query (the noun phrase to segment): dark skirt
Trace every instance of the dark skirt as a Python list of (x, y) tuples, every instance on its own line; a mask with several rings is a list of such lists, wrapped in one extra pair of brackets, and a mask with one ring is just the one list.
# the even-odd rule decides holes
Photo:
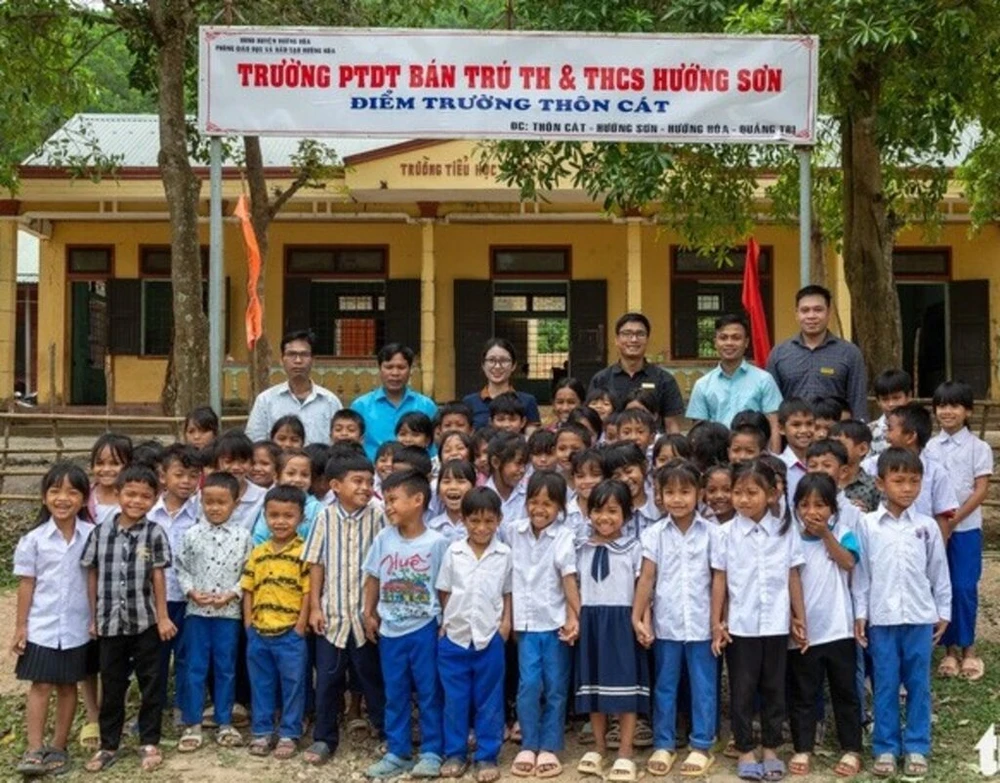
[(19, 680), (60, 685), (77, 683), (96, 673), (98, 668), (97, 643), (92, 641), (86, 644), (70, 649), (58, 649), (27, 643), (25, 652), (17, 658), (15, 673)]
[(624, 713), (648, 713), (650, 706), (650, 684), (648, 654), (636, 641), (631, 621), (631, 606), (585, 606), (581, 608), (579, 640), (576, 645), (574, 688), (576, 712), (613, 714)]

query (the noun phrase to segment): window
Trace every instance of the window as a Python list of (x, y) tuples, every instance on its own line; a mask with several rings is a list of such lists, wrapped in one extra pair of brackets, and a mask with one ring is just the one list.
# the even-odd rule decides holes
[(316, 335), (316, 355), (341, 358), (371, 358), (386, 340), (386, 284), (388, 249), (381, 246), (325, 247), (289, 247), (286, 252), (285, 311), (286, 327), (293, 322), (300, 328), (308, 327)]
[(492, 272), (494, 276), (567, 276), (570, 270), (569, 257), (569, 249), (564, 247), (549, 248), (545, 247), (536, 248), (492, 248)]
[[(674, 247), (671, 252), (671, 314), (672, 358), (677, 359), (715, 359), (714, 326), (716, 318), (724, 314), (743, 312), (742, 297), (745, 248), (732, 248), (720, 259), (714, 256), (698, 255), (695, 251)], [(773, 335), (772, 278), (772, 252), (770, 248), (761, 248), (758, 264), (761, 293), (768, 319), (769, 329)]]
[(69, 274), (76, 275), (103, 276), (111, 274), (112, 264), (112, 249), (105, 247), (73, 247), (68, 249), (67, 268)]
[[(140, 356), (167, 356), (172, 346), (173, 306), (172, 284), (170, 279), (171, 267), (171, 252), (169, 247), (145, 247), (140, 249), (141, 302)], [(203, 307), (208, 313), (208, 247), (201, 247), (203, 290)]]
[(909, 278), (940, 278), (947, 279), (950, 274), (950, 250), (946, 248), (897, 248), (893, 250), (892, 260), (893, 272), (896, 277)]

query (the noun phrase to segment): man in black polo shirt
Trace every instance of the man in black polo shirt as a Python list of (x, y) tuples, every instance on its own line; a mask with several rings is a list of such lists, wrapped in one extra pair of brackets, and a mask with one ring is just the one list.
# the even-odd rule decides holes
[(591, 380), (590, 389), (602, 389), (611, 391), (620, 401), (624, 401), (633, 389), (654, 389), (660, 408), (659, 413), (664, 419), (665, 431), (670, 432), (679, 432), (679, 418), (684, 414), (684, 403), (677, 383), (671, 374), (659, 366), (651, 364), (645, 358), (650, 332), (650, 323), (647, 317), (637, 312), (630, 312), (620, 316), (615, 325), (616, 338), (619, 360), (598, 373)]

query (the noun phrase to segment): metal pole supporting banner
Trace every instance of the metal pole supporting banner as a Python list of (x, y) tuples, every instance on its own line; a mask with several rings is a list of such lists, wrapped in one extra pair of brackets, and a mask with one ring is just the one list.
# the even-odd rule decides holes
[(811, 149), (807, 147), (799, 147), (797, 151), (799, 162), (799, 207), (800, 275), (800, 287), (804, 287), (810, 284), (811, 278)]
[(209, 339), (210, 404), (217, 414), (222, 415), (222, 394), (221, 390), (223, 346), (223, 321), (225, 313), (222, 295), (223, 275), (222, 172), (222, 146), (220, 137), (212, 137), (210, 144), (210, 238), (208, 303)]

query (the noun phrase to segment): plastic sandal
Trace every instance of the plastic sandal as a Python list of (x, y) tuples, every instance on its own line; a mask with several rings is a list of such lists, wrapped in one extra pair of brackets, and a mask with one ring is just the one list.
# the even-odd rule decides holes
[(853, 777), (860, 773), (862, 766), (862, 760), (859, 754), (852, 752), (847, 752), (840, 759), (834, 769), (835, 774), (839, 777), (844, 778)]
[(649, 722), (643, 719), (638, 719), (637, 721), (633, 739), (633, 745), (637, 748), (647, 748), (653, 746), (654, 737), (652, 729)]
[(603, 758), (600, 753), (593, 751), (589, 751), (582, 756), (576, 768), (578, 773), (585, 775), (603, 776)]
[(710, 753), (698, 750), (691, 750), (681, 765), (680, 774), (683, 777), (699, 777), (703, 775), (710, 769), (714, 762), (714, 756)]
[(78, 741), (81, 747), (90, 751), (95, 751), (100, 749), (100, 733), (99, 724), (95, 722), (91, 723), (89, 722), (84, 724), (81, 728)]
[(776, 781), (781, 780), (787, 775), (787, 769), (785, 764), (779, 759), (776, 758), (772, 759), (764, 759), (762, 763), (763, 769), (763, 779), (767, 781)]
[(184, 731), (178, 743), (177, 748), (178, 752), (185, 753), (193, 752), (201, 748), (203, 744), (203, 734), (200, 726), (188, 726)]
[(88, 772), (99, 772), (108, 769), (116, 763), (119, 757), (118, 752), (103, 749), (96, 752), (85, 764), (85, 770)]
[(269, 736), (256, 736), (251, 741), (248, 748), (250, 755), (257, 757), (265, 757), (269, 755), (274, 745), (272, 738)]
[(521, 750), (515, 757), (511, 766), (511, 775), (518, 777), (534, 777), (537, 762), (535, 753), (528, 750)]
[(586, 721), (581, 727), (577, 735), (577, 743), (583, 745), (589, 745), (595, 742), (592, 725), (590, 721)]
[(788, 768), (791, 775), (802, 776), (809, 775), (811, 770), (810, 755), (807, 753), (795, 753), (789, 761)]
[(380, 760), (367, 768), (365, 775), (370, 778), (380, 779), (384, 779), (396, 777), (410, 771), (413, 767), (413, 762), (407, 759), (403, 759), (391, 753), (386, 753)]
[(979, 681), (984, 676), (985, 670), (985, 665), (983, 660), (978, 657), (966, 657), (962, 662), (959, 674), (961, 678), (971, 682)]
[(676, 753), (672, 751), (664, 749), (659, 749), (654, 752), (647, 761), (646, 768), (649, 773), (655, 776), (666, 776), (671, 772), (676, 760)]
[[(414, 778), (436, 778), (441, 775), (442, 763), (440, 756), (434, 753), (423, 753), (419, 755), (417, 762), (412, 768), (409, 775)], [(462, 769), (463, 775), (465, 770)]]
[(307, 763), (315, 766), (319, 766), (324, 764), (328, 761), (332, 754), (329, 746), (326, 742), (316, 741), (303, 752), (303, 760)]
[(220, 727), (216, 734), (216, 743), (223, 747), (238, 747), (242, 746), (244, 741), (241, 733), (231, 725), (225, 725)]
[(53, 776), (58, 776), (69, 772), (71, 767), (68, 750), (51, 747), (43, 748), (46, 773)]
[(612, 719), (610, 721), (605, 734), (605, 743), (607, 748), (617, 750), (620, 746), (620, 725), (617, 719)]
[(607, 780), (617, 783), (635, 783), (638, 779), (637, 769), (635, 763), (630, 759), (622, 758), (618, 758), (614, 763), (608, 775)]
[(940, 677), (949, 678), (958, 676), (960, 672), (959, 663), (958, 659), (951, 655), (945, 655), (942, 659), (937, 669), (937, 675)]
[(739, 778), (744, 780), (759, 781), (763, 780), (764, 776), (764, 767), (762, 763), (757, 761), (751, 762), (738, 762), (737, 767), (737, 774)]
[(146, 745), (139, 748), (139, 753), (141, 768), (143, 772), (151, 772), (159, 768), (163, 762), (163, 757), (158, 747), (154, 745)]
[(45, 775), (48, 771), (45, 764), (45, 749), (39, 749), (34, 751), (28, 751), (24, 753), (20, 761), (16, 767), (18, 773), (27, 777), (33, 777)]
[(297, 751), (297, 741), (290, 738), (281, 738), (275, 746), (272, 754), (275, 759), (282, 760), (290, 759)]
[(440, 767), (440, 776), (452, 778), (462, 777), (468, 769), (468, 763), (467, 759), (460, 757), (449, 757)]
[(557, 777), (562, 774), (563, 770), (562, 764), (556, 756), (552, 752), (544, 751), (538, 754), (535, 770), (535, 776), (541, 779)]
[(910, 753), (905, 755), (902, 774), (905, 779), (912, 780), (922, 780), (926, 775), (929, 769), (928, 760), (923, 754), (917, 753)]
[(890, 753), (885, 753), (877, 756), (874, 764), (872, 770), (873, 775), (880, 777), (891, 777), (896, 775), (896, 758)]

